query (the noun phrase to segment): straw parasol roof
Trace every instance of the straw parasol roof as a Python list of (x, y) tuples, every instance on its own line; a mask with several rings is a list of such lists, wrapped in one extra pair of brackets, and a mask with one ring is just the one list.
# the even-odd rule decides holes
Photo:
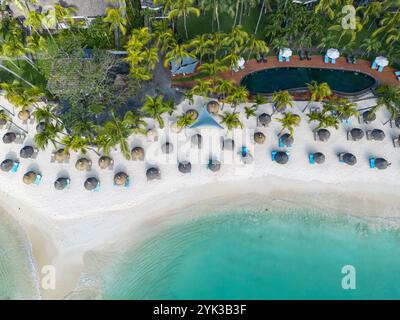
[(3, 141), (5, 144), (9, 144), (15, 141), (16, 137), (16, 134), (13, 132), (9, 132), (5, 133), (3, 137)]
[(364, 131), (359, 128), (354, 128), (350, 131), (351, 137), (352, 135), (353, 140), (361, 140), (364, 136)]
[(10, 159), (5, 159), (1, 164), (1, 170), (5, 172), (9, 172), (12, 168), (14, 164), (14, 161)]
[(148, 181), (157, 179), (161, 179), (161, 174), (159, 169), (154, 167), (152, 167), (148, 169), (146, 173), (147, 179)]
[(279, 151), (278, 151), (275, 156), (275, 161), (280, 164), (284, 164), (288, 163), (289, 159), (289, 156), (285, 153), (287, 152)]
[(202, 136), (200, 134), (196, 134), (191, 137), (191, 144), (198, 147), (200, 149), (202, 145)]
[(24, 183), (29, 185), (30, 184), (34, 183), (36, 179), (37, 174), (35, 172), (31, 171), (30, 171), (26, 173), (25, 173), (23, 177), (23, 181)]
[(98, 161), (98, 164), (101, 169), (105, 169), (112, 165), (114, 161), (108, 156), (103, 155), (103, 156), (100, 157)]
[(317, 133), (319, 140), (324, 142), (328, 141), (331, 135), (329, 131), (329, 130), (322, 128), (324, 129), (319, 129), (317, 132)]
[(374, 140), (379, 141), (383, 141), (385, 138), (385, 134), (382, 130), (378, 129), (374, 129), (371, 131), (371, 135)]
[(46, 125), (45, 122), (42, 122), (38, 123), (36, 127), (36, 131), (39, 133), (43, 132), (43, 129), (44, 131)]
[(138, 146), (136, 147), (134, 147), (131, 151), (131, 156), (132, 160), (144, 160), (145, 154), (145, 152), (143, 148)]
[(262, 113), (258, 118), (258, 123), (263, 126), (264, 126), (268, 125), (271, 121), (271, 117), (270, 115), (266, 113)]
[(114, 183), (119, 186), (125, 185), (125, 184), (129, 178), (127, 174), (124, 172), (118, 172), (114, 177)]
[(316, 152), (315, 154), (314, 152), (314, 161), (319, 164), (323, 164), (325, 162), (325, 158), (324, 154), (320, 152)]
[(387, 168), (390, 164), (383, 158), (376, 158), (375, 161), (375, 165), (378, 169), (383, 170)]
[(80, 171), (84, 171), (84, 170), (88, 171), (92, 169), (91, 168), (92, 162), (86, 158), (82, 158), (78, 159), (75, 165), (76, 169)]
[(191, 163), (187, 161), (183, 161), (181, 162), (180, 162), (178, 166), (178, 170), (182, 173), (190, 173), (191, 171)]
[(18, 117), (19, 119), (23, 121), (25, 121), (29, 119), (30, 117), (30, 112), (27, 110), (21, 110), (20, 112), (19, 110)]
[(220, 170), (221, 166), (221, 164), (219, 160), (213, 159), (215, 160), (210, 160), (209, 165), (208, 163), (208, 167), (211, 171), (216, 172)]
[(163, 153), (168, 154), (172, 152), (173, 152), (174, 148), (173, 150), (173, 146), (172, 143), (167, 142), (165, 143), (161, 146), (161, 148)]
[(85, 189), (89, 191), (91, 191), (95, 190), (98, 184), (99, 184), (99, 180), (97, 178), (93, 177), (88, 177), (90, 178), (87, 178), (84, 184)]
[(31, 146), (24, 146), (20, 151), (20, 157), (23, 158), (31, 158), (33, 156), (34, 152), (34, 148)]
[(371, 122), (375, 121), (377, 117), (376, 118), (376, 114), (368, 110), (363, 112), (362, 117), (364, 122)]
[(257, 132), (255, 133), (254, 134), (254, 141), (259, 144), (263, 144), (264, 143), (266, 139), (265, 135), (261, 132)]
[(353, 154), (349, 153), (345, 153), (343, 156), (343, 161), (347, 164), (352, 166), (356, 164), (357, 163), (357, 159), (356, 158)]
[(283, 134), (280, 138), (283, 144), (288, 147), (292, 145), (294, 143), (294, 139), (290, 134), (286, 133), (287, 134)]
[(54, 157), (55, 161), (60, 162), (62, 162), (68, 159), (70, 155), (69, 152), (65, 152), (67, 151), (63, 148), (60, 148), (62, 149), (58, 149), (54, 154)]
[(199, 115), (198, 111), (194, 109), (191, 109), (185, 112), (185, 114), (190, 117), (190, 119), (194, 121), (195, 120), (197, 119)]
[(157, 141), (158, 139), (158, 133), (156, 129), (149, 129), (146, 134), (148, 139), (151, 141)]
[(207, 102), (207, 111), (212, 114), (214, 114), (218, 113), (220, 106), (218, 102), (214, 100)]
[(67, 187), (68, 183), (68, 179), (69, 178), (62, 177), (58, 178), (54, 183), (54, 186), (56, 190), (63, 190)]
[(223, 145), (222, 146), (223, 150), (227, 150), (232, 151), (234, 149), (235, 143), (233, 139), (228, 138), (223, 141)]

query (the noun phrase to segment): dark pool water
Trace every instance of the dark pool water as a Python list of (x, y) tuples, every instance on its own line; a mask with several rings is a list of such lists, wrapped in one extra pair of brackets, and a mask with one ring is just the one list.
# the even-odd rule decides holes
[(351, 71), (334, 70), (330, 69), (306, 68), (274, 68), (258, 71), (250, 74), (244, 77), (241, 81), (241, 85), (246, 87), (252, 93), (260, 93), (269, 94), (277, 91), (293, 89), (306, 87), (308, 83), (314, 80), (320, 83), (327, 82), (333, 91), (347, 94), (358, 93), (373, 86), (377, 81), (373, 78), (365, 74)]

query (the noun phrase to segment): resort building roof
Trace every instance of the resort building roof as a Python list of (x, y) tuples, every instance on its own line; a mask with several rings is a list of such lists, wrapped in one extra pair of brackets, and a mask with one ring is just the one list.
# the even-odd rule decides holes
[(198, 118), (190, 127), (192, 129), (194, 129), (204, 127), (210, 127), (220, 129), (224, 129), (210, 114), (207, 110), (206, 108), (203, 108)]
[(183, 57), (182, 59), (173, 61), (171, 63), (171, 72), (173, 75), (182, 74), (189, 74), (194, 72), (198, 63), (199, 62), (195, 59), (191, 57)]

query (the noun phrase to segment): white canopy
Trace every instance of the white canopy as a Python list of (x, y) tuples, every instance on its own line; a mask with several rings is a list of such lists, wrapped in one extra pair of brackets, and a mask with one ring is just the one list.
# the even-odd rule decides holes
[(240, 69), (241, 68), (245, 65), (245, 61), (243, 57), (240, 57), (238, 60), (237, 65)]
[(282, 50), (281, 48), (279, 52), (282, 57), (288, 57), (292, 56), (292, 50), (289, 48), (283, 48)]
[(384, 67), (389, 65), (389, 62), (387, 58), (382, 56), (377, 56), (379, 57), (376, 57), (375, 61), (378, 66), (380, 66)]
[(338, 50), (334, 48), (329, 48), (327, 52), (327, 56), (332, 59), (336, 59), (339, 58), (340, 54)]

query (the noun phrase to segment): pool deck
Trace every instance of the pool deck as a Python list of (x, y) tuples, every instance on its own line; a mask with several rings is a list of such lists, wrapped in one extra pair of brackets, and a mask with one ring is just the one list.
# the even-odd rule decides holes
[[(256, 71), (273, 68), (284, 67), (301, 67), (320, 68), (355, 71), (368, 74), (377, 80), (379, 84), (394, 85), (400, 85), (400, 81), (398, 81), (394, 73), (396, 70), (390, 67), (385, 67), (382, 73), (371, 69), (371, 62), (366, 60), (358, 59), (356, 64), (348, 64), (345, 57), (341, 57), (336, 60), (336, 64), (331, 63), (327, 64), (324, 63), (324, 56), (317, 55), (313, 55), (311, 60), (300, 60), (299, 55), (295, 55), (290, 58), (290, 62), (279, 62), (277, 57), (269, 56), (267, 63), (259, 63), (254, 59), (247, 61), (245, 65), (245, 69), (235, 73), (228, 71), (221, 73), (220, 76), (228, 80), (234, 80), (238, 86), (242, 78), (247, 75)], [(190, 88), (195, 85), (195, 81), (185, 81), (183, 82), (173, 82), (174, 85), (178, 87)], [(173, 79), (185, 78), (182, 75)]]

